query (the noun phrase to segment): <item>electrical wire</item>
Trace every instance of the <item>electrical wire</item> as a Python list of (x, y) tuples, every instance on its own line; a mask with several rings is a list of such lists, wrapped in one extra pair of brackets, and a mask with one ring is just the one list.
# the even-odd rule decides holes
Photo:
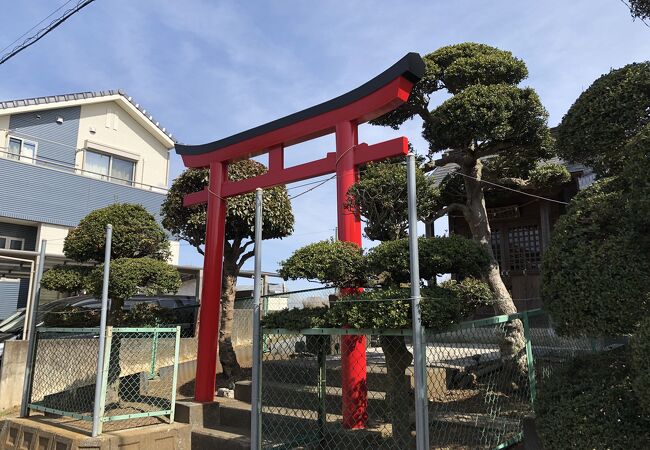
[(12, 50), (0, 57), (0, 65), (37, 42), (63, 23), (69, 18), (76, 13), (96, 0), (80, 0), (74, 7), (67, 10), (59, 17), (33, 35), (24, 40), (23, 42), (12, 49)]
[[(634, 14), (634, 12), (631, 5), (625, 0), (620, 0), (630, 11), (631, 14)], [(633, 15), (633, 20), (638, 18), (646, 27), (650, 28), (650, 25), (644, 18), (640, 17), (634, 17)]]
[(331, 180), (335, 178), (336, 178), (336, 174), (324, 180), (315, 186), (312, 187), (304, 191), (289, 197), (289, 200), (291, 200), (299, 197), (320, 187)]
[(9, 49), (13, 45), (30, 32), (43, 23), (61, 9), (65, 6), (74, 0), (68, 0), (60, 6), (39, 22), (33, 26), (5, 47), (0, 50), (0, 53), (2, 53)]
[(473, 179), (477, 181), (503, 189), (507, 190), (524, 195), (543, 200), (560, 204), (564, 205), (568, 205), (569, 203), (554, 199), (544, 197), (533, 194), (523, 191), (515, 189), (489, 181), (476, 178), (458, 171), (454, 171), (449, 173), (455, 175), (460, 175), (467, 178)]

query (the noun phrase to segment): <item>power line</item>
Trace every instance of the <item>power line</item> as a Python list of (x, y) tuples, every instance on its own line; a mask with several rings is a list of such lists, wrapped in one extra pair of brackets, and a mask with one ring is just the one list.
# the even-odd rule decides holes
[(303, 195), (320, 187), (329, 181), (337, 177), (335, 176), (337, 175), (332, 175), (332, 176), (322, 181), (318, 184), (304, 191), (289, 197), (289, 200), (291, 200), (299, 197)]
[(33, 26), (5, 47), (0, 50), (0, 53), (4, 52), (26, 35), (44, 22), (49, 18), (68, 4), (74, 0), (68, 0), (60, 6), (55, 10), (39, 22)]
[(70, 17), (96, 0), (79, 0), (79, 2), (73, 7), (65, 11), (62, 16), (56, 19), (33, 35), (24, 40), (23, 42), (7, 53), (0, 58), (0, 65), (19, 53), (37, 42), (64, 22)]
[(630, 12), (633, 16), (633, 20), (638, 18), (646, 27), (650, 28), (650, 24), (642, 17), (640, 17), (634, 16), (634, 11), (631, 5), (625, 0), (620, 0), (630, 11)]
[(458, 171), (449, 172), (453, 175), (459, 175), (487, 184), (503, 189), (507, 190), (524, 195), (547, 201), (556, 203), (564, 205), (568, 205), (568, 202), (564, 202), (559, 200), (548, 198), (540, 196), (523, 191), (515, 189), (489, 181), (476, 178)]

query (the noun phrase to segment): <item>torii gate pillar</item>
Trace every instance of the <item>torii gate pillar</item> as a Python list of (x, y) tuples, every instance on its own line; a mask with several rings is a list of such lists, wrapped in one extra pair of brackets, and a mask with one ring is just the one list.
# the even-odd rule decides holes
[[(367, 419), (366, 345), (365, 336), (349, 335), (343, 335), (341, 344), (342, 382), (342, 406), (343, 424), (345, 428), (363, 428)], [(354, 243), (361, 247), (361, 223), (359, 217), (345, 208), (348, 190), (358, 179), (358, 171), (355, 166), (353, 149), (358, 143), (357, 123), (347, 121), (336, 124), (336, 146), (337, 212), (338, 240)]]
[(199, 330), (197, 354), (197, 366), (195, 384), (195, 400), (202, 402), (210, 402), (214, 400), (215, 388), (215, 375), (217, 371), (218, 347), (218, 328), (220, 323), (221, 309), (220, 299), (221, 295), (225, 236), (226, 202), (222, 195), (222, 186), (227, 177), (227, 163), (219, 161), (210, 164), (209, 192), (213, 195), (207, 196), (206, 231), (206, 243), (204, 253), (204, 267), (201, 306), (199, 310)]

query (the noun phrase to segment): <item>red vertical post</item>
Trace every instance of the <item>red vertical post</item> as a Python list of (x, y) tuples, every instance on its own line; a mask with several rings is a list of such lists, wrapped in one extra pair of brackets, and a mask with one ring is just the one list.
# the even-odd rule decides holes
[(209, 402), (214, 401), (217, 357), (218, 353), (218, 329), (220, 320), (223, 258), (225, 236), (226, 202), (221, 196), (222, 184), (227, 179), (227, 163), (219, 162), (210, 165), (209, 191), (207, 213), (202, 296), (200, 307), (196, 378), (195, 391), (195, 400), (201, 402)]
[[(342, 336), (341, 348), (342, 356), (342, 403), (343, 426), (349, 429), (364, 428), (367, 420), (366, 346), (366, 340), (364, 336), (351, 336)], [(337, 184), (337, 212), (338, 240), (352, 242), (361, 247), (361, 223), (359, 217), (344, 207), (348, 189), (354, 184), (359, 176), (354, 164), (354, 154), (353, 147), (358, 144), (357, 124), (352, 122), (342, 122), (336, 126), (336, 152), (337, 162), (336, 166)]]

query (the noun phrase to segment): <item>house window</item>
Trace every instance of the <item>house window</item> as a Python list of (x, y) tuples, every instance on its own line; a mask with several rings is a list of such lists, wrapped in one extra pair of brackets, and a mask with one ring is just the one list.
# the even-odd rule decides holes
[(541, 262), (541, 243), (539, 229), (538, 225), (530, 225), (511, 228), (508, 231), (508, 242), (509, 270), (522, 270), (539, 269)]
[(37, 143), (14, 137), (10, 137), (8, 147), (7, 158), (17, 160), (21, 160), (26, 162), (33, 163), (35, 159), (36, 155), (36, 151)]
[(117, 157), (112, 155), (86, 150), (85, 154), (84, 169), (87, 175), (94, 178), (111, 181), (132, 186), (133, 185), (135, 169), (135, 162)]
[(0, 249), (23, 250), (24, 248), (24, 239), (20, 238), (11, 237), (5, 236), (0, 236)]
[(502, 261), (501, 246), (501, 237), (499, 228), (491, 231), (491, 245), (495, 260), (496, 260), (501, 268), (505, 267)]

